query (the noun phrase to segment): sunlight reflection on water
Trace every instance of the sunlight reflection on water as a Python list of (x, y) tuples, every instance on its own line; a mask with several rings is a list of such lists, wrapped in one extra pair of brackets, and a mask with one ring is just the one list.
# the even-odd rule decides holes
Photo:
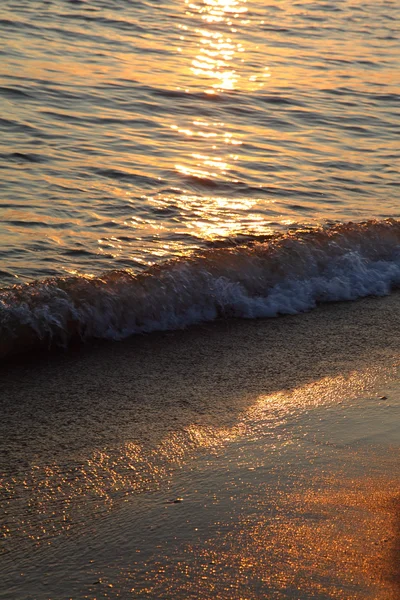
[[(398, 57), (394, 23), (399, 10), (398, 6), (348, 0), (340, 5), (236, 0), (170, 0), (152, 8), (138, 0), (128, 5), (55, 2), (51, 12), (39, 2), (22, 3), (18, 9), (8, 0), (0, 8), (4, 54), (0, 69), (2, 188), (0, 196), (3, 217), (0, 229), (5, 266), (1, 279), (10, 282), (74, 271), (96, 273), (118, 267), (138, 271), (152, 263), (204, 247), (212, 235), (218, 240), (285, 229), (288, 222), (294, 225), (398, 216), (397, 168), (396, 163), (398, 117), (396, 112)], [(205, 209), (189, 218), (192, 197), (203, 203)], [(153, 199), (164, 197), (163, 211), (155, 213)]]

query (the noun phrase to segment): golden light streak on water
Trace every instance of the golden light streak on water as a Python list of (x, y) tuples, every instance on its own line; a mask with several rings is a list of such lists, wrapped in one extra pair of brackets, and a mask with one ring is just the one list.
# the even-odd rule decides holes
[[(187, 24), (180, 24), (182, 46), (178, 50), (190, 63), (190, 80), (194, 90), (204, 85), (203, 93), (211, 95), (260, 89), (269, 75), (267, 66), (258, 74), (249, 74), (242, 66), (246, 59), (246, 33), (241, 31), (244, 22), (239, 19), (248, 12), (247, 0), (212, 0), (201, 3), (192, 3), (187, 0)], [(186, 138), (199, 139), (209, 142), (208, 148), (203, 144), (204, 151), (187, 153), (184, 161), (175, 165), (175, 170), (186, 178), (208, 182), (224, 181), (234, 183), (239, 181), (235, 173), (243, 158), (239, 153), (232, 153), (232, 147), (239, 148), (246, 142), (243, 133), (238, 134), (236, 127), (226, 122), (210, 121), (200, 117), (184, 124), (181, 120), (170, 126), (176, 133)], [(268, 222), (260, 214), (248, 212), (251, 208), (274, 202), (255, 198), (241, 199), (204, 195), (197, 197), (186, 193), (169, 199), (184, 212), (195, 212), (185, 227), (204, 239), (211, 240), (243, 233), (253, 235), (269, 233)], [(193, 47), (197, 52), (192, 59)]]
[[(245, 229), (247, 233), (254, 236), (272, 234), (273, 227), (268, 228), (268, 223), (260, 210), (266, 203), (265, 199), (250, 197), (233, 197), (179, 193), (175, 195), (163, 194), (157, 196), (147, 197), (147, 201), (158, 209), (167, 209), (174, 204), (182, 215), (187, 215), (188, 222), (181, 227), (182, 234), (188, 229), (195, 235), (202, 239), (206, 239), (210, 241), (223, 238), (227, 235), (235, 237)], [(187, 248), (180, 246), (179, 251), (182, 255), (188, 252)], [(178, 246), (174, 244), (174, 249), (178, 252)], [(272, 199), (269, 204), (274, 205)]]
[[(247, 12), (247, 2), (239, 0), (213, 0), (200, 4), (186, 2), (191, 16), (198, 17), (207, 24), (207, 28), (199, 27), (192, 32), (198, 40), (197, 46), (198, 52), (191, 62), (192, 83), (197, 86), (203, 82), (208, 83), (203, 91), (208, 94), (221, 93), (235, 90), (246, 85), (235, 66), (245, 49), (237, 30), (231, 30), (232, 20)], [(241, 158), (238, 154), (232, 154), (229, 146), (240, 147), (243, 143), (231, 125), (221, 122), (212, 122), (200, 118), (192, 120), (188, 125), (177, 123), (171, 126), (178, 134), (187, 137), (200, 138), (211, 143), (207, 153), (194, 152), (187, 155), (184, 163), (175, 164), (176, 171), (186, 177), (208, 181), (223, 180), (235, 183), (238, 179), (231, 173), (233, 165)], [(195, 208), (195, 215), (187, 225), (188, 229), (198, 232), (200, 238), (211, 239), (235, 234), (239, 230), (243, 230), (243, 213), (235, 213), (238, 208), (244, 211), (257, 204), (257, 199), (239, 201), (233, 198), (229, 208), (229, 200), (211, 196), (194, 197), (186, 194), (174, 198), (180, 209), (190, 211)], [(254, 234), (263, 229), (261, 216), (249, 214), (247, 218), (248, 224), (247, 231)], [(189, 27), (181, 24), (180, 27), (186, 35), (181, 38), (184, 43)], [(256, 77), (252, 76), (247, 83), (253, 87)], [(185, 47), (183, 43), (179, 51), (185, 54)], [(187, 50), (191, 53), (194, 46), (190, 45)]]
[[(198, 40), (196, 56), (191, 59), (191, 72), (192, 84), (197, 87), (204, 82), (206, 86), (203, 92), (210, 95), (243, 89), (254, 89), (254, 84), (257, 80), (257, 75), (252, 75), (246, 79), (240, 75), (239, 63), (243, 60), (242, 55), (245, 51), (245, 46), (240, 40), (240, 31), (231, 29), (232, 20), (247, 12), (247, 0), (210, 0), (201, 4), (193, 3), (186, 0), (190, 15), (206, 23), (207, 27), (195, 27), (192, 32)], [(215, 144), (209, 147), (210, 154), (191, 153), (184, 164), (175, 164), (176, 170), (184, 176), (213, 181), (221, 179), (232, 182), (238, 182), (237, 178), (231, 175), (232, 161), (238, 160), (238, 155), (227, 154), (226, 145), (239, 146), (244, 142), (228, 129), (231, 127), (227, 123), (213, 124), (210, 131), (211, 124), (196, 118), (189, 127), (177, 124), (171, 127), (182, 135), (208, 139)], [(181, 29), (187, 32), (188, 26), (180, 25)], [(185, 48), (183, 44), (179, 51), (185, 53)], [(230, 225), (229, 229), (234, 230), (235, 226)], [(187, 50), (192, 53), (192, 45)], [(182, 35), (182, 42), (187, 38)]]

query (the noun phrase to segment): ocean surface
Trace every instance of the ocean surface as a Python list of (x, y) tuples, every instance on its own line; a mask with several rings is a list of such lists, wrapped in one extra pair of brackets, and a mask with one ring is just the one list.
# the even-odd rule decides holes
[(37, 344), (65, 344), (73, 337), (123, 338), (136, 332), (169, 329), (226, 316), (255, 317), (302, 312), (322, 301), (352, 299), (372, 294), (384, 295), (400, 284), (399, 99), (399, 3), (394, 0), (336, 0), (329, 2), (238, 0), (163, 1), (101, 0), (5, 0), (0, 6), (0, 171), (0, 357)]

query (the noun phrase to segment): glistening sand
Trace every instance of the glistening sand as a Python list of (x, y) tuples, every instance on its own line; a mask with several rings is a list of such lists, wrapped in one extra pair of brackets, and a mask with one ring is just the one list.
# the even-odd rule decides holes
[(182, 331), (141, 336), (116, 344), (105, 344), (1, 367), (1, 520), (4, 534), (0, 599), (84, 598), (227, 599), (280, 598), (399, 598), (399, 445), (400, 389), (398, 385), (400, 294), (395, 292), (390, 297), (321, 306), (308, 314), (263, 320), (217, 322)]

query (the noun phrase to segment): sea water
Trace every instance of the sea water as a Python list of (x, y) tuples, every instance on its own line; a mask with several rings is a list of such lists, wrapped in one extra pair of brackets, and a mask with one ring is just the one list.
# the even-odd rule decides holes
[(0, 319), (3, 355), (37, 339), (65, 344), (72, 336), (118, 338), (140, 331), (169, 329), (222, 316), (271, 316), (308, 310), (320, 301), (351, 299), (370, 294), (385, 294), (400, 283), (399, 166), (399, 69), (398, 22), (400, 10), (397, 1), (341, 0), (329, 2), (238, 0), (188, 0), (6, 1), (0, 6), (0, 114)]

